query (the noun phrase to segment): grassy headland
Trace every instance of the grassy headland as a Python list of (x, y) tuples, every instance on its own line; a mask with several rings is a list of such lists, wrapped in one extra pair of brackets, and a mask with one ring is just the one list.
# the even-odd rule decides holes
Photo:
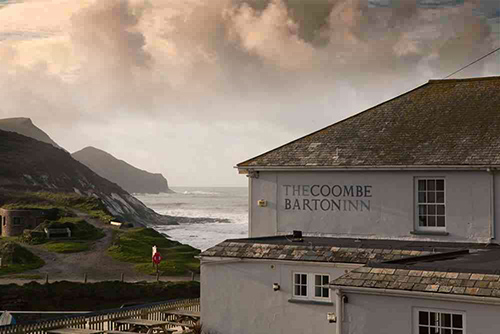
[(121, 261), (136, 263), (136, 269), (141, 272), (148, 274), (156, 274), (156, 268), (152, 264), (152, 246), (156, 245), (159, 252), (163, 259), (159, 266), (159, 270), (160, 274), (170, 276), (188, 274), (192, 271), (199, 272), (200, 265), (199, 260), (195, 258), (200, 252), (198, 249), (168, 239), (161, 234), (150, 228), (136, 228), (126, 231), (118, 231), (114, 238), (113, 245), (108, 249), (108, 253), (114, 258)]

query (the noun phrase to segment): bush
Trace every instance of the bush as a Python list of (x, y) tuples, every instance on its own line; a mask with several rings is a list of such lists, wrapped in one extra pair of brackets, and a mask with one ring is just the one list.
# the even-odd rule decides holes
[(45, 232), (36, 230), (24, 230), (21, 240), (24, 243), (32, 245), (39, 244), (46, 242), (46, 236)]

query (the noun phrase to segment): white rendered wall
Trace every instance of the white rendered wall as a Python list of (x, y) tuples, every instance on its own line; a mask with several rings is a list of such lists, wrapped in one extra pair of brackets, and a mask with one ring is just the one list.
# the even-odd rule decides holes
[[(431, 240), (477, 242), (488, 242), (491, 236), (492, 202), (492, 175), (485, 171), (370, 171), (310, 172), (261, 172), (258, 178), (251, 178), (250, 197), (250, 237), (255, 237), (284, 234), (296, 230), (323, 236), (375, 238), (390, 238), (412, 240)], [(410, 233), (415, 230), (415, 180), (419, 177), (444, 177), (446, 184), (446, 236), (415, 235)], [(335, 185), (351, 187), (359, 192), (354, 196), (311, 196), (312, 185), (326, 185), (331, 187)], [(317, 201), (315, 208), (312, 199), (323, 200), (341, 200), (340, 205), (346, 205), (339, 210), (331, 204), (329, 209), (323, 210)], [(500, 176), (495, 177), (496, 189), (495, 203), (496, 211), (500, 217)], [(267, 207), (261, 207), (257, 205), (257, 200), (267, 200)], [(301, 186), (301, 194), (294, 193), (294, 186)], [(294, 207), (295, 200), (299, 201), (300, 207)], [(307, 198), (309, 206), (304, 205)], [(500, 231), (496, 227), (496, 236)], [(317, 194), (320, 188), (314, 189)]]
[(499, 306), (475, 304), (459, 302), (452, 302), (438, 301), (415, 298), (378, 296), (347, 293), (348, 303), (344, 305), (345, 310), (342, 334), (380, 334), (395, 333), (418, 334), (415, 330), (415, 320), (413, 316), (414, 309), (419, 308), (426, 308), (439, 310), (443, 312), (452, 311), (465, 312), (466, 331), (463, 333), (472, 334), (498, 334), (500, 326)]
[[(333, 279), (345, 273), (346, 268), (335, 268), (334, 265), (287, 264), (283, 262), (261, 261), (212, 264), (202, 261), (201, 276), (201, 319), (204, 329), (214, 334), (308, 334), (335, 333), (335, 323), (328, 323), (326, 316), (327, 312), (335, 312), (335, 306), (331, 304), (316, 305), (292, 303), (288, 301), (292, 296), (292, 275), (294, 271), (327, 274)], [(273, 291), (273, 283), (280, 283), (280, 291)]]

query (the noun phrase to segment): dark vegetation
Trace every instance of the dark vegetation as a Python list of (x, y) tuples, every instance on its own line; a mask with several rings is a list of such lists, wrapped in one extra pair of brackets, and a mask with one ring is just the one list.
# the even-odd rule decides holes
[(2, 240), (0, 243), (0, 256), (2, 259), (2, 267), (0, 267), (0, 275), (19, 273), (21, 272), (38, 268), (45, 264), (43, 260), (15, 242)]
[(47, 284), (41, 284), (33, 282), (21, 286), (14, 284), (0, 285), (0, 310), (33, 310), (48, 311), (52, 310), (85, 311), (93, 311), (113, 308), (117, 308), (124, 304), (137, 304), (183, 298), (198, 298), (200, 294), (199, 282), (166, 282), (148, 283), (144, 282), (134, 283), (129, 283), (117, 281), (111, 281), (95, 283), (78, 283), (63, 281)]
[(159, 274), (168, 276), (188, 274), (194, 272), (198, 273), (200, 267), (199, 260), (195, 258), (201, 251), (188, 245), (184, 245), (176, 241), (169, 240), (165, 236), (150, 228), (135, 228), (127, 231), (118, 231), (114, 237), (113, 244), (108, 250), (109, 254), (114, 258), (121, 261), (136, 263), (136, 269), (141, 272), (149, 274), (156, 274), (156, 268), (152, 263), (152, 246), (156, 245), (159, 252), (163, 259), (159, 266)]

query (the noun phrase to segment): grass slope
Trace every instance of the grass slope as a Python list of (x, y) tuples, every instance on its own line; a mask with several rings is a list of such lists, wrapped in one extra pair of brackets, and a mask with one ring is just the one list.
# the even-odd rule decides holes
[(11, 241), (0, 241), (0, 257), (2, 257), (2, 263), (4, 266), (0, 268), (0, 275), (4, 275), (8, 274), (19, 273), (29, 270), (36, 269), (43, 266), (45, 263), (42, 259), (32, 253), (28, 250), (16, 243)]
[(113, 244), (107, 251), (116, 260), (136, 263), (136, 269), (141, 272), (148, 274), (156, 274), (156, 269), (152, 264), (152, 246), (156, 245), (163, 259), (159, 266), (160, 275), (170, 276), (187, 274), (191, 271), (198, 272), (200, 267), (199, 260), (193, 257), (198, 255), (200, 251), (188, 245), (184, 245), (178, 242), (167, 239), (161, 234), (150, 228), (135, 228), (124, 232), (118, 232), (115, 236)]
[(67, 212), (71, 209), (75, 209), (86, 213), (92, 217), (106, 223), (113, 219), (111, 215), (99, 199), (92, 197), (81, 196), (75, 193), (63, 193), (41, 192), (10, 192), (8, 196), (0, 196), (0, 206), (11, 209), (24, 209), (28, 208), (49, 209), (61, 210), (63, 212)]

